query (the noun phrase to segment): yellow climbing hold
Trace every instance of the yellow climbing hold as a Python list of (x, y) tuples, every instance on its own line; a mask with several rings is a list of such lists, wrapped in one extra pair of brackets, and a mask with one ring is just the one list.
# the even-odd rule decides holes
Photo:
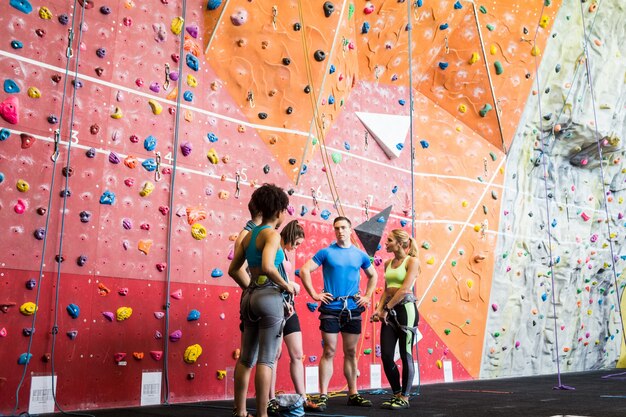
[(143, 185), (143, 186), (139, 194), (143, 197), (147, 197), (148, 196), (154, 191), (155, 187), (154, 183), (150, 182), (151, 181), (146, 181)]
[(473, 229), (474, 229), (475, 232), (479, 232), (481, 230), (481, 226), (480, 224), (476, 224)]
[(31, 302), (26, 302), (20, 306), (20, 312), (24, 315), (25, 315), (29, 316), (34, 314), (38, 309), (37, 305), (35, 303)]
[(123, 114), (120, 108), (116, 106), (114, 111), (111, 115), (111, 118), (116, 119), (121, 119), (123, 116)]
[(497, 49), (496, 45), (491, 45), (490, 48), (490, 53), (491, 55), (495, 55), (497, 53)]
[(216, 376), (218, 380), (223, 380), (226, 376), (226, 370), (217, 370)]
[(198, 85), (198, 81), (197, 80), (192, 74), (188, 74), (187, 77), (187, 84), (191, 87), (195, 87)]
[(199, 344), (195, 344), (187, 347), (184, 353), (184, 361), (189, 364), (192, 364), (196, 362), (198, 358), (202, 353), (202, 349), (200, 345)]
[(192, 226), (191, 231), (192, 237), (197, 240), (201, 240), (205, 238), (207, 233), (206, 229), (202, 224), (198, 223), (194, 223)]
[(131, 317), (132, 313), (132, 308), (130, 307), (121, 307), (117, 309), (116, 314), (116, 320), (121, 322)]
[(16, 184), (16, 188), (21, 192), (27, 192), (30, 188), (30, 187), (29, 183), (22, 179), (19, 179)]
[(536, 56), (540, 55), (541, 51), (537, 46), (533, 46), (533, 48), (531, 50), (531, 54), (532, 56)]
[(50, 20), (52, 17), (52, 13), (48, 8), (44, 6), (39, 9), (39, 15), (41, 19)]
[(443, 365), (443, 362), (441, 360), (437, 360), (436, 363), (436, 365), (438, 369), (442, 369)]
[(464, 200), (462, 202), (462, 207), (468, 207), (468, 201)]
[(434, 257), (430, 257), (426, 262), (427, 264), (432, 265), (433, 265), (435, 261)]
[(469, 64), (473, 64), (475, 63), (479, 60), (479, 56), (478, 52), (473, 52), (469, 60)]
[(459, 104), (458, 111), (462, 113), (466, 113), (467, 109), (467, 106), (465, 104), (461, 104), (460, 106)]
[(39, 98), (41, 97), (41, 93), (39, 89), (35, 87), (30, 87), (27, 91), (27, 95), (31, 98)]
[(171, 26), (171, 30), (175, 35), (179, 35), (182, 32), (184, 20), (182, 17), (177, 17), (172, 20)]
[(468, 279), (466, 282), (466, 284), (468, 288), (472, 288), (474, 283), (475, 282), (471, 279)]
[(219, 158), (215, 149), (213, 148), (211, 148), (207, 153), (207, 157), (209, 161), (213, 164), (218, 164), (219, 160)]
[(154, 115), (160, 115), (163, 109), (160, 103), (153, 99), (150, 99), (148, 102)]
[(540, 20), (539, 26), (545, 29), (548, 25), (550, 20), (549, 16), (545, 15), (543, 15)]

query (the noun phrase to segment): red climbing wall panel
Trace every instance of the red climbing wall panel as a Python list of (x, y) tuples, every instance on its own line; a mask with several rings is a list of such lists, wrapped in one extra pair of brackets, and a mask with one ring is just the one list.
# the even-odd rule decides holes
[[(413, 206), (422, 271), (418, 284), (423, 339), (419, 346), (421, 381), (443, 381), (442, 361), (450, 359), (455, 379), (478, 378), (494, 260), (503, 176), (503, 142), (509, 145), (530, 87), (524, 74), (532, 74), (529, 42), (518, 40), (525, 27), (536, 26), (543, 1), (527, 2), (523, 11), (512, 2), (485, 1), (480, 12), (467, 2), (427, 1), (411, 10), (412, 48), (409, 61), (406, 2), (374, 1), (335, 1), (333, 13), (326, 17), (322, 1), (211, 1), (197, 0), (145, 2), (131, 0), (73, 10), (73, 1), (26, 1), (1, 4), (0, 25), (6, 35), (0, 48), (0, 67), (5, 89), (0, 93), (2, 140), (0, 144), (0, 307), (1, 350), (0, 413), (11, 411), (24, 366), (16, 363), (29, 345), (22, 329), (32, 327), (32, 318), (19, 310), (40, 295), (28, 375), (50, 375), (52, 362), (45, 357), (53, 348), (59, 405), (69, 409), (139, 405), (142, 371), (167, 372), (170, 402), (231, 398), (233, 354), (239, 343), (238, 306), (240, 291), (226, 275), (234, 238), (248, 218), (247, 203), (254, 186), (269, 181), (292, 191), (293, 217), (303, 221), (308, 239), (297, 252), (296, 268), (333, 239), (331, 222), (340, 207), (357, 225), (392, 204), (386, 231), (400, 226), (410, 231)], [(372, 136), (394, 126), (383, 122), (365, 127), (356, 112), (413, 117), (414, 177), (409, 138), (397, 158), (389, 158)], [(304, 331), (305, 366), (317, 366), (322, 351), (317, 316), (305, 307), (310, 298), (302, 294), (297, 303)], [(370, 364), (380, 363), (375, 353), (379, 327), (366, 321), (359, 349), (360, 388), (370, 388)], [(503, 114), (502, 140), (494, 111), (478, 114), (485, 104), (495, 107), (486, 75), (489, 66)], [(279, 364), (279, 389), (291, 389), (286, 354)], [(204, 353), (193, 365), (182, 360), (187, 346), (200, 344)], [(26, 407), (30, 378), (20, 390), (20, 411)], [(411, 113), (408, 68), (412, 63), (414, 108)], [(61, 129), (58, 158), (53, 162), (55, 129)], [(115, 314), (123, 307), (133, 308), (129, 318), (117, 321)], [(71, 318), (65, 309), (71, 303), (81, 308), (78, 318)], [(66, 59), (69, 28), (73, 28), (72, 58)], [(345, 385), (339, 371), (330, 382), (335, 390)], [(482, 54), (475, 16), (483, 34), (487, 55)], [(495, 77), (494, 60), (501, 60), (505, 73)], [(539, 48), (546, 42), (549, 24), (536, 41)], [(561, 2), (555, 1), (547, 10), (552, 20)], [(10, 106), (17, 103), (19, 120), (13, 119)], [(201, 313), (198, 320), (187, 320), (193, 309)], [(32, 290), (25, 287), (31, 278), (38, 283)], [(321, 286), (321, 274), (315, 273), (314, 283)], [(176, 330), (183, 336), (167, 342)], [(57, 316), (58, 334), (51, 338)], [(161, 316), (170, 305), (169, 320)], [(468, 63), (474, 51), (479, 61)]]

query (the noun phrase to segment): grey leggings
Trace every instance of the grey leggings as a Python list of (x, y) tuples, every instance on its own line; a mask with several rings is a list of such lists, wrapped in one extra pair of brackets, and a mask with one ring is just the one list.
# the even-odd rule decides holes
[(241, 303), (241, 314), (244, 326), (242, 338), (242, 350), (239, 362), (250, 369), (257, 363), (273, 368), (279, 344), (283, 342), (281, 338), (285, 317), (283, 297), (279, 288), (272, 285), (251, 288), (244, 293)]

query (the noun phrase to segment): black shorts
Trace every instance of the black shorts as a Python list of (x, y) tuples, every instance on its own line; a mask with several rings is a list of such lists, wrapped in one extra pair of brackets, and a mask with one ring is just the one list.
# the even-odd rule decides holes
[(338, 333), (361, 334), (362, 330), (362, 323), (361, 314), (364, 309), (360, 308), (359, 309), (351, 311), (351, 315), (346, 311), (320, 311), (320, 325), (319, 329), (323, 332), (336, 334)]
[(299, 320), (297, 313), (294, 312), (288, 319), (287, 317), (283, 330), (283, 336), (286, 336), (293, 333), (297, 332), (301, 332), (301, 328)]

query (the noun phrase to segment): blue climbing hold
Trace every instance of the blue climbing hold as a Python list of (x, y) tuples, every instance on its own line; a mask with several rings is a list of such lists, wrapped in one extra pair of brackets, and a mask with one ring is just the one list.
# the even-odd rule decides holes
[(335, 103), (335, 99), (333, 95), (330, 95), (328, 99), (328, 104), (333, 104)]
[(336, 70), (335, 66), (332, 63), (329, 69), (329, 74), (333, 74)]
[(306, 206), (302, 205), (301, 212), (300, 211), (300, 216), (304, 216), (308, 211), (308, 208)]
[(32, 6), (28, 0), (10, 0), (10, 5), (20, 11), (26, 14), (27, 14), (31, 13), (33, 9)]
[(191, 54), (187, 54), (186, 57), (186, 63), (188, 67), (195, 71), (198, 71), (199, 67), (199, 62), (197, 58), (193, 55)]
[(188, 102), (192, 102), (194, 97), (192, 92), (190, 91), (185, 91), (183, 95), (184, 100)]
[(331, 212), (329, 210), (325, 209), (320, 213), (320, 217), (325, 220), (328, 220), (331, 214)]
[(401, 99), (398, 101), (400, 105), (404, 106), (406, 103), (407, 102), (403, 99)]
[(215, 10), (221, 6), (222, 2), (222, 0), (208, 0), (207, 6), (207, 10)]
[(344, 142), (344, 148), (348, 151), (352, 150), (351, 149), (351, 147), (350, 144), (348, 142)]
[(318, 303), (312, 302), (308, 302), (307, 305), (307, 309), (308, 307), (309, 311), (314, 312), (318, 307)]
[(296, 269), (294, 273), (296, 276), (300, 277), (300, 269)]
[(211, 273), (211, 277), (216, 278), (222, 277), (223, 276), (223, 272), (221, 269), (217, 268), (214, 268)]
[(22, 42), (17, 40), (13, 40), (10, 45), (11, 45), (12, 48), (16, 50), (18, 49), (22, 49), (23, 48), (23, 44)]
[(3, 183), (5, 178), (5, 177), (4, 173), (0, 172), (0, 183)]
[(0, 141), (4, 141), (8, 139), (10, 137), (11, 133), (8, 129), (3, 128), (1, 129), (0, 130)]
[(396, 194), (398, 190), (398, 186), (396, 184), (392, 189), (392, 193), (395, 194)]
[(78, 318), (80, 313), (80, 309), (78, 305), (72, 303), (67, 306), (66, 309), (69, 315), (74, 319)]
[(150, 135), (144, 140), (144, 148), (148, 151), (153, 151), (156, 147), (157, 143), (157, 139), (154, 136)]
[(378, 218), (377, 221), (379, 223), (383, 223), (385, 222), (385, 218), (386, 217), (382, 216)]
[(10, 79), (6, 79), (3, 86), (5, 93), (12, 94), (19, 93), (20, 89), (18, 85), (14, 81)]
[(450, 65), (446, 62), (439, 62), (438, 66), (439, 66), (440, 69), (444, 70)]
[(547, 297), (547, 293), (543, 293), (541, 296), (542, 301), (546, 302), (544, 301), (546, 301), (548, 296)]
[(416, 3), (417, 7), (422, 7), (423, 5), (423, 0), (417, 0)]
[(429, 143), (425, 140), (421, 140), (420, 142), (420, 146), (421, 145), (423, 149), (427, 149), (429, 147)]
[(444, 30), (448, 29), (449, 26), (448, 23), (443, 23), (445, 24), (441, 24), (439, 27), (440, 30)]
[(406, 226), (407, 222), (406, 220), (402, 219), (401, 221), (400, 219), (400, 223), (401, 227), (402, 227)]
[(115, 195), (112, 191), (105, 190), (103, 194), (101, 195), (100, 200), (100, 204), (111, 205), (113, 205), (115, 201)]
[(188, 321), (195, 321), (199, 320), (200, 316), (200, 312), (198, 310), (194, 309), (193, 309), (188, 313), (187, 320)]
[(397, 145), (396, 143), (396, 149), (400, 151), (403, 150), (404, 146), (402, 143), (398, 143)]
[(142, 164), (143, 168), (147, 171), (152, 172), (156, 170), (157, 169), (157, 165), (155, 159), (151, 158), (147, 158)]
[(33, 355), (29, 353), (23, 353), (19, 356), (18, 360), (18, 364), (20, 365), (24, 365), (28, 364)]
[(308, 169), (307, 165), (305, 164), (303, 164), (302, 167), (300, 174), (301, 175), (303, 175), (307, 173)]
[(364, 22), (362, 25), (361, 32), (363, 34), (367, 34), (369, 32), (370, 28), (370, 24), (368, 22)]
[(208, 138), (209, 142), (214, 143), (218, 141), (218, 137), (213, 133), (208, 133), (207, 136), (207, 140)]
[(460, 1), (457, 1), (454, 5), (454, 9), (458, 10), (463, 8), (463, 7)]

